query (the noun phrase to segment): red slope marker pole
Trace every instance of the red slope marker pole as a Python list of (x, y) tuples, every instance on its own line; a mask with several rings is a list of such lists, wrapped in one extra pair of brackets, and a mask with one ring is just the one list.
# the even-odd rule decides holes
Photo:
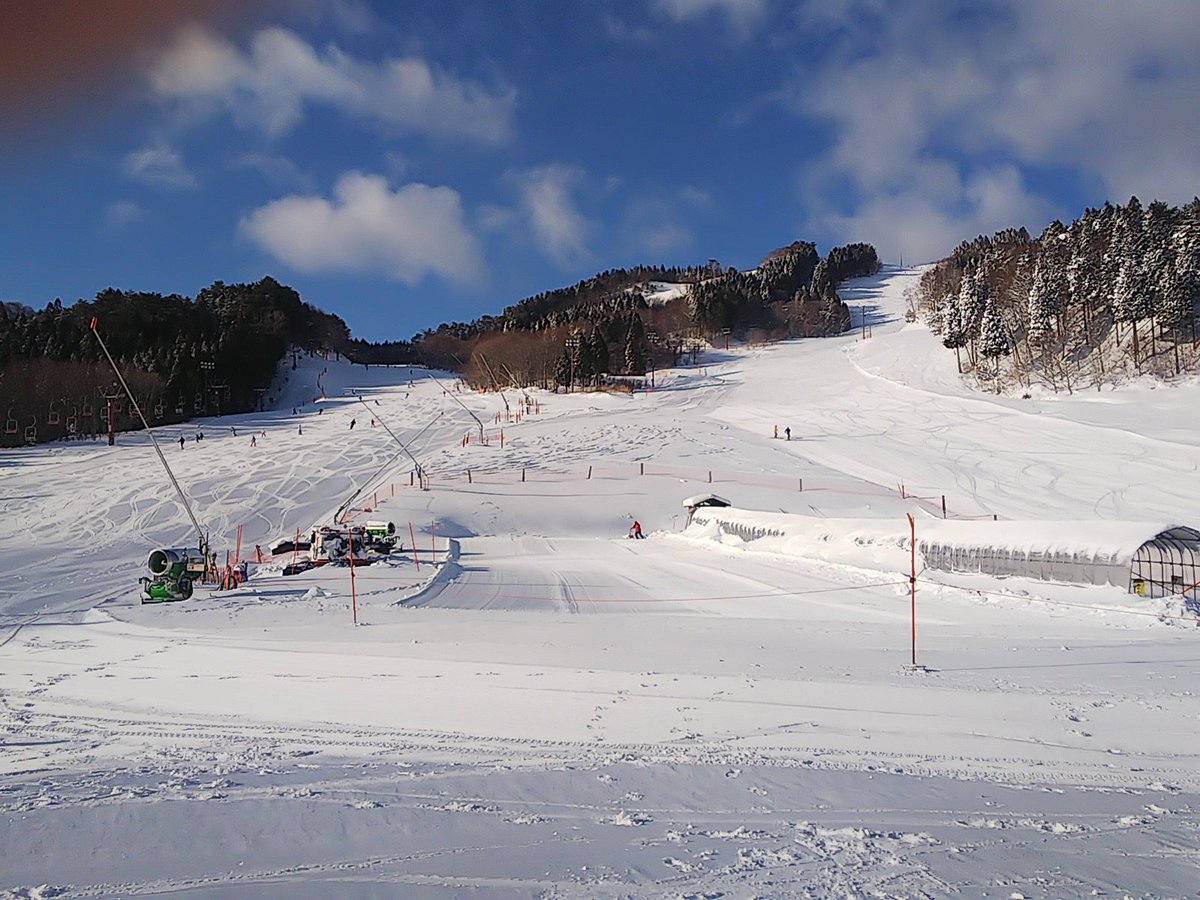
[(915, 539), (915, 522), (912, 514), (906, 514), (910, 525), (910, 556), (911, 560), (910, 581), (911, 613), (911, 635), (912, 649), (911, 664), (914, 670), (917, 666), (916, 657), (916, 619), (915, 604), (916, 594)]
[(348, 554), (352, 595), (352, 612), (353, 624), (358, 625), (356, 594), (356, 581), (354, 561), (354, 555), (353, 536), (352, 529), (348, 527), (347, 531), (349, 550)]

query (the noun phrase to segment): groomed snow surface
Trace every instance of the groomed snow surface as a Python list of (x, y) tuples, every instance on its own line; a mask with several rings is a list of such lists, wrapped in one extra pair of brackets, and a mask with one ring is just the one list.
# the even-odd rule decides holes
[[(917, 586), (917, 663), (912, 670), (908, 560), (890, 544), (791, 540), (767, 552), (686, 522), (682, 499), (713, 490), (742, 510), (885, 522), (888, 531), (939, 519), (943, 494), (950, 518), (1057, 521), (1087, 537), (1088, 522), (1196, 522), (1200, 482), (1193, 385), (1130, 387), (1074, 397), (997, 397), (965, 389), (950, 355), (923, 326), (903, 324), (904, 295), (919, 273), (892, 269), (847, 287), (857, 327), (844, 337), (707, 351), (699, 366), (657, 373), (654, 391), (629, 395), (528, 393), (460, 392), (452, 375), (309, 359), (285, 371), (278, 410), (163, 430), (159, 439), (222, 560), (243, 525), (243, 556), (323, 522), (359, 486), (358, 517), (396, 521), (405, 552), (353, 573), (359, 625), (353, 625), (350, 570), (330, 567), (284, 578), (282, 556), (232, 592), (203, 587), (186, 603), (141, 606), (137, 584), (150, 548), (194, 545), (192, 529), (144, 435), (120, 435), (117, 445), (62, 444), (0, 454), (0, 890), (11, 896), (392, 897), (821, 896), (938, 897), (1194, 896), (1200, 880), (1200, 708), (1196, 619), (1176, 600), (1142, 600), (1120, 589), (923, 572)], [(431, 478), (427, 492), (410, 485), (411, 464), (376, 418), (404, 442)], [(648, 539), (625, 538), (636, 517)]]

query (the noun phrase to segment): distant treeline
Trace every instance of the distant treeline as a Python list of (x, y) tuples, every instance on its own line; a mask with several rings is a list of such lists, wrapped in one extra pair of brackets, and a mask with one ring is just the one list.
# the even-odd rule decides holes
[[(118, 394), (115, 377), (89, 327), (94, 316), (100, 332), (151, 424), (179, 422), (198, 415), (248, 411), (259, 405), (289, 347), (315, 351), (348, 346), (348, 329), (342, 320), (302, 302), (297, 292), (268, 277), (254, 284), (213, 284), (192, 298), (105, 289), (95, 299), (65, 306), (57, 299), (40, 312), (0, 306), (0, 407), (5, 416), (4, 445), (12, 446), (32, 437), (40, 441), (76, 434), (106, 432), (107, 396)], [(141, 427), (124, 396), (115, 400), (116, 429)]]
[[(814, 244), (799, 241), (771, 253), (757, 268), (745, 274), (711, 259), (705, 266), (677, 269), (646, 266), (610, 270), (572, 286), (534, 296), (506, 309), (501, 315), (445, 325), (415, 337), (420, 356), (427, 365), (459, 371), (471, 386), (489, 388), (517, 385), (547, 388), (597, 385), (607, 376), (641, 376), (653, 368), (677, 364), (687, 355), (695, 357), (701, 340), (714, 341), (724, 336), (761, 341), (839, 333), (849, 327), (850, 313), (836, 293), (836, 284), (850, 277), (873, 274), (881, 268), (875, 249), (865, 243), (836, 248), (822, 261)], [(647, 295), (655, 282), (689, 285), (686, 295), (664, 303), (651, 303)]]
[[(874, 273), (880, 266), (874, 249), (865, 243), (836, 248), (822, 261), (812, 243), (798, 242), (774, 252), (749, 274), (723, 268), (714, 260), (693, 268), (645, 266), (605, 271), (571, 286), (538, 294), (474, 322), (445, 324), (403, 341), (375, 343), (352, 338), (343, 319), (305, 304), (296, 291), (268, 277), (252, 284), (213, 283), (194, 298), (107, 289), (92, 300), (65, 306), (57, 299), (39, 312), (11, 303), (0, 305), (0, 407), (4, 412), (3, 446), (105, 432), (110, 396), (116, 430), (137, 429), (141, 424), (122, 396), (89, 326), (93, 316), (150, 424), (170, 424), (197, 416), (249, 411), (263, 405), (282, 359), (291, 351), (342, 355), (354, 362), (370, 364), (421, 364), (458, 372), (471, 384), (482, 387), (595, 385), (606, 375), (638, 375), (696, 354), (701, 340), (729, 336), (759, 340), (838, 333), (849, 326), (849, 313), (835, 291), (844, 278)], [(654, 305), (646, 298), (655, 282), (690, 285), (685, 297)]]
[(1200, 368), (1196, 331), (1200, 283), (1200, 198), (1179, 209), (1155, 200), (1145, 208), (1135, 196), (1125, 205), (1090, 209), (1068, 226), (1054, 220), (1035, 241), (1024, 229), (1010, 229), (960, 245), (951, 256), (923, 274), (916, 303), (932, 330), (958, 355), (960, 371), (970, 372), (994, 388), (1039, 382), (1055, 390), (1102, 386), (1142, 372), (1167, 377)]

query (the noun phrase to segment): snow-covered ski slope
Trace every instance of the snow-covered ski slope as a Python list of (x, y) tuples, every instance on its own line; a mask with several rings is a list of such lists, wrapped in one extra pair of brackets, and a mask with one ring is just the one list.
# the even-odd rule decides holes
[[(286, 372), (275, 411), (163, 430), (162, 447), (222, 558), (243, 525), (243, 555), (326, 520), (356, 487), (365, 487), (355, 517), (396, 521), (406, 549), (396, 560), (355, 570), (356, 628), (347, 568), (281, 577), (281, 563), (256, 567), (242, 589), (141, 607), (136, 583), (151, 547), (194, 545), (194, 534), (144, 435), (120, 435), (117, 447), (64, 443), (0, 456), (0, 890), (19, 896), (187, 893), (197, 896), (897, 896), (1183, 896), (1195, 891), (1200, 798), (1196, 621), (1172, 601), (1144, 601), (1117, 590), (923, 573), (918, 592), (918, 672), (911, 671), (908, 574), (866, 545), (859, 556), (814, 545), (802, 556), (773, 555), (683, 535), (683, 498), (711, 489), (743, 508), (814, 516), (929, 520), (946, 500), (950, 516), (1071, 521), (1140, 520), (1196, 524), (1200, 477), (1195, 384), (1025, 399), (984, 395), (960, 384), (953, 359), (922, 326), (903, 324), (904, 293), (919, 273), (892, 269), (845, 287), (859, 327), (844, 337), (707, 351), (699, 366), (657, 373), (654, 391), (629, 395), (527, 393), (536, 410), (507, 422), (501, 396), (459, 391), (448, 374), (303, 359)], [(410, 486), (411, 461), (372, 418), (388, 425), (430, 476), (430, 490)], [(515, 414), (526, 398), (514, 390), (504, 395)], [(636, 518), (649, 539), (624, 538)]]

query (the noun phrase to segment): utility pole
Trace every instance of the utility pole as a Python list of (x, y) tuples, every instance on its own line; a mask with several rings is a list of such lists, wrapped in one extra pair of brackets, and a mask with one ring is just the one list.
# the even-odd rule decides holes
[(209, 383), (209, 374), (215, 370), (215, 363), (211, 361), (200, 361), (199, 366), (203, 375), (203, 381), (204, 389), (203, 393), (204, 401), (204, 415), (209, 415), (210, 404)]

